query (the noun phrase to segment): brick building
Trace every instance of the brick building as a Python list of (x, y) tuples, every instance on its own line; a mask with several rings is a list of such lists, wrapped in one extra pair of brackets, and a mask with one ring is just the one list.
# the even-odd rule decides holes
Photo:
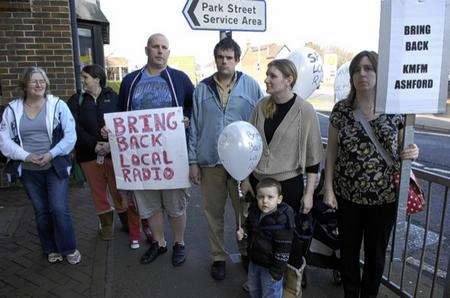
[[(50, 81), (50, 89), (52, 93), (63, 98), (67, 98), (80, 88), (79, 69), (83, 64), (94, 63), (104, 65), (103, 50), (103, 44), (109, 42), (109, 23), (101, 12), (98, 0), (0, 0), (0, 104), (4, 104), (19, 95), (17, 88), (17, 80), (23, 69), (28, 66), (38, 66), (43, 68), (48, 74)], [(75, 11), (74, 15), (71, 20), (71, 11)]]

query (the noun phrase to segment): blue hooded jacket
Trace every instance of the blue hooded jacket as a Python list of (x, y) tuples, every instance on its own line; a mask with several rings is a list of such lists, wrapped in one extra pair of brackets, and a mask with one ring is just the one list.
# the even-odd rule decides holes
[[(171, 68), (168, 65), (160, 74), (163, 79), (167, 82), (172, 96), (172, 106), (175, 107), (179, 106), (183, 108), (184, 115), (190, 118), (190, 115), (192, 107), (192, 98), (194, 87), (188, 76), (184, 72)], [(145, 66), (142, 69), (132, 72), (124, 77), (121, 84), (119, 93), (118, 110), (121, 111), (127, 111), (131, 110), (131, 103), (135, 88), (146, 68)]]

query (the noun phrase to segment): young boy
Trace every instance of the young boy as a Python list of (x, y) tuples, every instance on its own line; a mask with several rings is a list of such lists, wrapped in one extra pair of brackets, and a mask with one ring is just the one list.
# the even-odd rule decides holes
[[(251, 297), (282, 297), (283, 284), (282, 279), (289, 257), (293, 235), (294, 225), (294, 214), (292, 209), (287, 204), (282, 203), (281, 186), (279, 182), (271, 178), (267, 178), (260, 181), (256, 187), (257, 196), (256, 194), (257, 204), (253, 204), (249, 209), (249, 213), (246, 223), (246, 230), (248, 234), (248, 256), (250, 261), (248, 275), (249, 290)], [(237, 232), (238, 241), (245, 237), (244, 231), (241, 227)]]

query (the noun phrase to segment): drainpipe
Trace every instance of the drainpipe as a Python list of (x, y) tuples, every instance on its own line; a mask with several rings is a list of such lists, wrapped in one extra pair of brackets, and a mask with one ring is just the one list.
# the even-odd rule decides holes
[(81, 93), (82, 88), (81, 79), (80, 55), (79, 47), (78, 30), (76, 18), (75, 0), (69, 0), (70, 10), (70, 17), (72, 37), (72, 44), (74, 60), (74, 68), (76, 88), (77, 93)]

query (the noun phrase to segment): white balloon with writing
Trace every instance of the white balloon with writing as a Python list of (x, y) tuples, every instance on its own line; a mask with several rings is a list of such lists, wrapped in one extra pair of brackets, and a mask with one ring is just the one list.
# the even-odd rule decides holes
[(222, 164), (231, 176), (238, 181), (241, 181), (247, 177), (256, 167), (261, 157), (263, 148), (261, 136), (256, 128), (248, 122), (242, 121), (237, 121), (227, 126), (220, 135), (218, 141), (218, 154)]
[(335, 79), (334, 84), (335, 102), (345, 99), (348, 95), (351, 89), (350, 82), (349, 68), (350, 62), (346, 62), (338, 68)]
[(298, 73), (298, 77), (296, 82), (293, 88), (293, 92), (302, 98), (307, 99), (320, 85), (323, 79), (323, 61), (319, 54), (312, 49), (307, 47), (304, 47), (291, 52), (287, 58), (295, 64)]

